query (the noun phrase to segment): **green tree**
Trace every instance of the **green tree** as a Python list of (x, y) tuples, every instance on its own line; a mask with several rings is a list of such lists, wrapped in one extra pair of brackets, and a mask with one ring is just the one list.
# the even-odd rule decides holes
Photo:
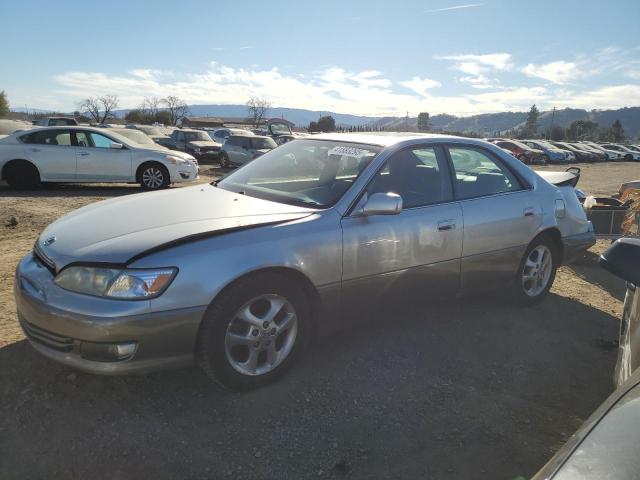
[(427, 131), (431, 129), (431, 124), (430, 117), (428, 112), (420, 112), (417, 119), (417, 127), (419, 131)]
[(523, 136), (537, 137), (538, 123), (540, 113), (535, 104), (530, 108), (524, 128)]
[(3, 117), (7, 116), (9, 112), (9, 105), (8, 101), (7, 96), (4, 90), (0, 92), (0, 118)]
[(547, 135), (550, 140), (557, 141), (561, 141), (565, 139), (565, 128), (562, 127), (558, 125), (554, 125), (549, 130)]
[(140, 124), (146, 123), (147, 119), (147, 118), (142, 110), (138, 109), (133, 109), (128, 112), (125, 116), (125, 120), (129, 123), (133, 123)]
[(311, 121), (309, 125), (308, 130), (310, 132), (317, 132), (319, 131), (318, 122), (314, 121)]
[(611, 136), (615, 142), (624, 142), (626, 137), (625, 136), (624, 128), (619, 120), (615, 120), (610, 129), (611, 133)]
[(318, 130), (322, 132), (331, 132), (335, 131), (336, 127), (335, 121), (332, 116), (321, 116), (317, 123)]
[(171, 116), (169, 112), (165, 110), (161, 110), (156, 113), (155, 118), (155, 122), (165, 125), (171, 125)]

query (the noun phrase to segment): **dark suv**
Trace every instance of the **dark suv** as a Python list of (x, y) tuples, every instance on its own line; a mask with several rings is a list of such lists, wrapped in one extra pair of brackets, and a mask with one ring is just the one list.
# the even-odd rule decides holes
[(200, 160), (205, 160), (208, 158), (217, 159), (221, 145), (213, 141), (206, 132), (199, 130), (175, 129), (170, 136), (171, 140), (170, 148), (188, 153)]

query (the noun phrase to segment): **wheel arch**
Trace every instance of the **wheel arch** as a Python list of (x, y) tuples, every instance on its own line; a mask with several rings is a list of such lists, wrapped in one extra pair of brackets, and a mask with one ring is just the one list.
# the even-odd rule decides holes
[(7, 166), (13, 163), (19, 163), (23, 162), (29, 164), (35, 168), (41, 180), (42, 180), (42, 175), (37, 165), (31, 161), (26, 159), (20, 158), (17, 158), (6, 161), (0, 170), (0, 180), (4, 180), (6, 175)]
[(135, 174), (135, 178), (136, 182), (140, 183), (142, 179), (141, 176), (144, 167), (155, 164), (160, 166), (164, 168), (167, 172), (169, 176), (169, 180), (171, 183), (171, 173), (166, 165), (160, 161), (156, 160), (145, 160), (140, 163), (137, 168)]
[(544, 237), (550, 239), (555, 245), (559, 254), (559, 259), (558, 266), (562, 265), (564, 256), (564, 245), (562, 241), (562, 236), (560, 230), (556, 227), (550, 227), (541, 231), (533, 238), (529, 244), (530, 245), (537, 240)]

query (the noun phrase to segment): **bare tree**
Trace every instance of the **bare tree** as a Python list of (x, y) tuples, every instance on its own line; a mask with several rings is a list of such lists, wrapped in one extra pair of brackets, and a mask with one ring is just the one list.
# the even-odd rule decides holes
[(185, 101), (175, 96), (169, 96), (161, 100), (161, 101), (166, 107), (170, 115), (171, 123), (172, 125), (176, 125), (177, 121), (184, 116), (188, 115), (189, 111), (188, 106)]
[(160, 109), (161, 104), (162, 100), (155, 96), (152, 96), (144, 98), (139, 107), (145, 117), (149, 118), (151, 120), (155, 119)]
[(249, 110), (249, 114), (252, 119), (254, 127), (257, 128), (261, 124), (265, 117), (268, 111), (271, 107), (271, 105), (266, 99), (262, 99), (258, 97), (251, 97), (246, 104)]
[(79, 111), (87, 111), (95, 122), (100, 123), (104, 123), (107, 119), (113, 115), (114, 110), (118, 108), (119, 100), (117, 96), (108, 94), (97, 97), (90, 97), (79, 103)]

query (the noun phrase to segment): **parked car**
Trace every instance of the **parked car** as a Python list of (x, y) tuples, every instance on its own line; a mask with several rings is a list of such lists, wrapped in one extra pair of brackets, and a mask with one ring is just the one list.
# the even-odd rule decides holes
[(608, 156), (602, 149), (598, 149), (591, 146), (583, 142), (576, 142), (578, 143), (573, 143), (574, 147), (592, 153), (595, 157), (595, 161), (604, 161), (608, 160)]
[(604, 148), (602, 145), (597, 144), (593, 142), (586, 142), (582, 142), (582, 143), (594, 149), (605, 153), (606, 159), (610, 161), (614, 161), (623, 160), (624, 158), (623, 153), (613, 150)]
[(200, 160), (213, 159), (217, 159), (219, 154), (221, 145), (213, 140), (207, 133), (201, 130), (183, 129), (175, 129), (171, 135), (171, 148), (177, 150), (187, 153)]
[[(113, 128), (109, 130), (117, 133), (140, 145), (147, 146), (145, 148), (156, 149), (163, 151), (167, 151), (169, 149), (156, 142), (150, 137), (142, 131), (137, 129), (123, 128)], [(194, 157), (192, 161), (197, 163)]]
[(151, 138), (154, 142), (167, 148), (171, 148), (172, 142), (171, 137), (168, 135), (159, 127), (147, 125), (134, 125), (126, 127), (129, 128), (139, 130)]
[(75, 118), (71, 117), (62, 117), (59, 116), (55, 117), (46, 117), (32, 123), (37, 126), (77, 126), (78, 124)]
[(493, 143), (502, 148), (509, 150), (521, 161), (526, 164), (546, 164), (548, 160), (545, 156), (544, 152), (540, 150), (532, 148), (524, 143), (509, 139), (507, 140), (494, 140)]
[(608, 248), (600, 257), (600, 263), (604, 268), (627, 282), (627, 287), (622, 318), (620, 325), (620, 336), (617, 365), (615, 369), (614, 382), (616, 387), (620, 387), (633, 373), (640, 365), (640, 239), (634, 238), (621, 238)]
[(543, 140), (523, 140), (523, 143), (532, 148), (542, 151), (545, 157), (545, 162), (556, 163), (570, 163), (574, 161), (575, 157), (573, 153), (569, 151), (561, 149)]
[(578, 431), (574, 433), (568, 441), (531, 480), (623, 480), (636, 479), (640, 470), (640, 455), (638, 455), (638, 446), (640, 442), (640, 431), (638, 420), (640, 416), (640, 370), (636, 370), (635, 374), (623, 385), (612, 393), (587, 420)]
[(640, 161), (640, 152), (636, 152), (630, 149), (625, 146), (617, 144), (603, 144), (602, 146), (605, 148), (617, 151), (623, 154), (625, 160), (630, 161)]
[(227, 139), (220, 152), (220, 165), (224, 167), (243, 165), (251, 161), (269, 151), (277, 147), (277, 145), (271, 137), (254, 135), (232, 135)]
[(17, 267), (15, 296), (19, 320), (34, 348), (51, 359), (88, 372), (111, 374), (143, 371), (196, 361), (211, 378), (228, 389), (243, 390), (258, 387), (276, 379), (295, 363), (313, 335), (331, 332), (357, 319), (369, 319), (386, 306), (496, 288), (509, 290), (514, 301), (529, 305), (544, 299), (563, 260), (595, 243), (592, 229), (575, 195), (567, 196), (532, 170), (488, 142), (451, 136), (325, 134), (285, 143), (212, 184), (112, 199), (72, 212), (47, 227)]
[(578, 162), (593, 162), (597, 160), (597, 157), (594, 153), (583, 150), (576, 147), (572, 144), (565, 142), (555, 142), (550, 142), (559, 148), (565, 149), (573, 152)]
[(227, 139), (232, 135), (253, 135), (252, 131), (235, 128), (221, 128), (211, 131), (211, 130), (207, 132), (211, 138), (211, 139), (220, 144), (224, 144)]
[(116, 182), (139, 183), (146, 189), (156, 189), (165, 187), (172, 183), (197, 180), (198, 168), (192, 156), (179, 152), (162, 151), (155, 143), (152, 148), (132, 141), (110, 129), (71, 126), (42, 128), (15, 133), (0, 140), (0, 178), (15, 188), (33, 188), (44, 182), (50, 183), (63, 182)]

